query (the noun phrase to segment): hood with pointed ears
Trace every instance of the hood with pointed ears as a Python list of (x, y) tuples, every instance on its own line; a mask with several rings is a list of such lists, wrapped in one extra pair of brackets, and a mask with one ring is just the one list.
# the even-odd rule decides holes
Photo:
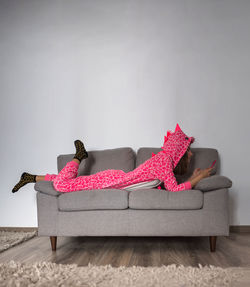
[(187, 150), (190, 144), (194, 142), (194, 137), (189, 137), (182, 131), (180, 127), (177, 122), (177, 124), (174, 132), (168, 131), (167, 132), (167, 136), (164, 136), (164, 143), (162, 147), (161, 147), (163, 151), (171, 157), (173, 165), (173, 168), (175, 168), (180, 160)]

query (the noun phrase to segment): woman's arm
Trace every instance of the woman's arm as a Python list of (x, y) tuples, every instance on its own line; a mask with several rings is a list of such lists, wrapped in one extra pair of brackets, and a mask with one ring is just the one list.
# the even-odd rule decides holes
[(196, 172), (194, 172), (190, 179), (183, 183), (179, 184), (177, 182), (173, 172), (170, 172), (164, 180), (164, 185), (166, 190), (173, 191), (173, 192), (191, 189), (202, 179), (206, 177), (210, 176), (211, 170), (214, 168), (206, 168), (208, 169), (200, 170), (201, 169), (196, 169)]
[(189, 180), (191, 184), (192, 188), (203, 178), (201, 175), (195, 175), (197, 176), (192, 176)]

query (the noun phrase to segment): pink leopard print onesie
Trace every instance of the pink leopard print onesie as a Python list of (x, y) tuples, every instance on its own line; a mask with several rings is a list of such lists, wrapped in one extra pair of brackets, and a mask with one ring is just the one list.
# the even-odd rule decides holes
[(46, 174), (45, 180), (53, 181), (53, 185), (56, 190), (62, 192), (69, 192), (82, 190), (101, 189), (110, 188), (123, 189), (127, 186), (141, 182), (155, 180), (153, 179), (158, 179), (163, 182), (166, 189), (173, 192), (191, 189), (191, 183), (188, 181), (178, 185), (173, 171), (176, 166), (186, 151), (189, 145), (194, 141), (194, 137), (188, 137), (180, 128), (178, 124), (177, 125), (174, 133), (168, 131), (167, 136), (164, 137), (164, 144), (161, 151), (159, 152), (151, 158), (147, 160), (132, 171), (126, 173), (121, 170), (115, 170), (109, 169), (91, 175), (83, 176), (77, 176), (79, 164), (73, 161), (68, 162), (58, 175)]

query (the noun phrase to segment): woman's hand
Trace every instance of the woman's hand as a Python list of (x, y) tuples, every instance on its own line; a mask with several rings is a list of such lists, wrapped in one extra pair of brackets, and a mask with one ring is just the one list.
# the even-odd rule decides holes
[(200, 168), (196, 168), (193, 172), (192, 176), (196, 176), (200, 174), (201, 170)]
[(199, 176), (200, 174), (201, 178), (205, 178), (210, 176), (211, 174), (211, 170), (212, 172), (213, 167), (210, 167), (205, 169), (200, 171)]
[(189, 181), (190, 181), (194, 178), (200, 174), (201, 170), (200, 168), (196, 168), (193, 172), (191, 176), (188, 180)]
[[(195, 171), (194, 171), (192, 176), (189, 180), (191, 184), (192, 188), (193, 187), (202, 179), (210, 176), (211, 174), (211, 172), (213, 168), (207, 168), (203, 170), (199, 169), (195, 169)], [(194, 174), (195, 172), (195, 176)]]

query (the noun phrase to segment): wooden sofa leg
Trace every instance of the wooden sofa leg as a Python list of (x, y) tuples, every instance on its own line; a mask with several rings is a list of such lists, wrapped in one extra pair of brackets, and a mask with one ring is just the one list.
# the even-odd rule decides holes
[(216, 248), (216, 242), (217, 236), (209, 236), (210, 246), (210, 250), (211, 252), (215, 252)]
[(58, 236), (50, 236), (51, 245), (52, 251), (56, 251), (57, 237)]

